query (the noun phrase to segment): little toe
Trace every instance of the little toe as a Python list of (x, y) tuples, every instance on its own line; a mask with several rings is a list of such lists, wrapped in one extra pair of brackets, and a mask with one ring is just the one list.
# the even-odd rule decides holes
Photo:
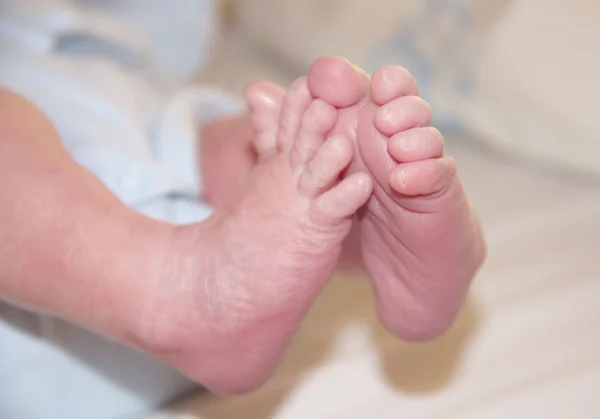
[(373, 180), (371, 176), (366, 173), (360, 172), (356, 172), (346, 178), (332, 188), (328, 190), (316, 199), (314, 204), (319, 215), (325, 216), (332, 220), (344, 220), (355, 215), (358, 210), (367, 203), (372, 194), (373, 188)]
[(388, 151), (392, 158), (399, 162), (410, 162), (441, 157), (444, 152), (444, 140), (443, 136), (439, 130), (433, 127), (419, 127), (397, 133), (390, 138), (388, 142)]
[(448, 188), (455, 179), (457, 174), (454, 160), (449, 157), (441, 157), (443, 158), (432, 159), (400, 164), (393, 171), (390, 178), (390, 184), (393, 189), (401, 195), (408, 196), (420, 196), (441, 193)]
[(429, 104), (418, 96), (402, 96), (382, 106), (377, 111), (374, 119), (375, 127), (383, 134), (387, 136), (391, 136), (401, 131), (417, 127), (428, 126), (431, 121), (432, 112)]
[(311, 94), (316, 98), (320, 98), (338, 108), (342, 108), (351, 106), (361, 101), (367, 94), (370, 81), (369, 76), (362, 70), (344, 59), (336, 57), (324, 57), (316, 60), (309, 70), (308, 80), (308, 84)]
[(292, 84), (284, 98), (281, 110), (278, 129), (277, 140), (277, 146), (279, 150), (288, 151), (292, 148), (299, 129), (302, 117), (312, 102), (312, 97), (308, 89), (307, 82), (307, 77), (301, 77)]
[(404, 96), (418, 96), (419, 92), (418, 86), (416, 81), (409, 71), (402, 67), (398, 66), (387, 66), (379, 69), (373, 75), (371, 83), (371, 100), (375, 103), (381, 106), (397, 98)]
[(317, 151), (323, 144), (327, 135), (334, 126), (337, 119), (337, 112), (336, 108), (321, 99), (315, 99), (311, 104), (302, 118), (298, 134), (290, 155), (290, 161), (293, 166), (304, 164), (314, 157)]
[(280, 116), (280, 112), (285, 94), (285, 90), (279, 86), (266, 82), (256, 82), (248, 85), (244, 90), (243, 95), (250, 109), (252, 123), (256, 133), (253, 140), (256, 152), (260, 155), (268, 154), (274, 152), (277, 146), (277, 137), (278, 123)]
[(352, 160), (354, 153), (354, 149), (352, 141), (346, 136), (336, 135), (329, 138), (317, 152), (312, 160), (308, 164), (306, 170), (300, 177), (299, 184), (300, 188), (311, 195), (317, 195), (328, 189), (338, 181), (342, 172), (348, 167)]
[(272, 111), (276, 110), (278, 111), (282, 104), (286, 91), (281, 87), (270, 82), (260, 81), (248, 84), (243, 91), (244, 98), (253, 112)]

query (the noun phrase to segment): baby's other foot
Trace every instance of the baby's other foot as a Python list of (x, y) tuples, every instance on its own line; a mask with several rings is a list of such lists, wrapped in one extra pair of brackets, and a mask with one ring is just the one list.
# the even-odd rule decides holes
[[(371, 177), (365, 173), (356, 173), (341, 180), (341, 175), (355, 157), (352, 140), (341, 135), (325, 138), (336, 122), (337, 112), (333, 106), (320, 99), (312, 100), (304, 78), (294, 83), (277, 110), (273, 110), (264, 96), (258, 97), (260, 89), (247, 88), (246, 96), (256, 115), (256, 143), (259, 159), (239, 194), (207, 221), (212, 229), (204, 229), (205, 252), (210, 256), (204, 264), (203, 281), (189, 294), (200, 295), (204, 306), (198, 318), (212, 327), (209, 332), (215, 345), (208, 351), (197, 342), (207, 342), (199, 335), (195, 335), (196, 325), (191, 324), (180, 331), (185, 334), (176, 341), (186, 340), (185, 357), (179, 353), (175, 358), (176, 365), (213, 390), (230, 393), (254, 388), (265, 380), (277, 364), (304, 316), (331, 276), (338, 262), (343, 243), (351, 228), (354, 214), (370, 197), (373, 185)], [(197, 312), (198, 300), (192, 300), (189, 310)]]
[(441, 132), (429, 126), (432, 113), (427, 103), (418, 96), (417, 84), (407, 71), (399, 67), (385, 67), (377, 71), (370, 82), (366, 74), (343, 59), (324, 58), (315, 62), (309, 74), (309, 86), (313, 97), (320, 98), (339, 107), (338, 121), (332, 133), (353, 138), (359, 151), (349, 173), (367, 170), (375, 180), (374, 193), (364, 211), (360, 214), (362, 251), (365, 266), (373, 281), (381, 320), (390, 331), (406, 339), (421, 340), (435, 338), (449, 327), (463, 303), (471, 280), (483, 259), (484, 246), (478, 222), (472, 211), (456, 172), (454, 160), (444, 154), (444, 140)]

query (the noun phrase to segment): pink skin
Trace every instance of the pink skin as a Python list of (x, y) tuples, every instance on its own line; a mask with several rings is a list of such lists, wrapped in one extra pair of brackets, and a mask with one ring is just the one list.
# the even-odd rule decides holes
[[(199, 159), (199, 164), (205, 176), (211, 179), (207, 181), (201, 180), (203, 187), (202, 195), (205, 201), (213, 205), (224, 202), (230, 198), (241, 185), (248, 175), (252, 168), (256, 164), (257, 156), (252, 143), (254, 132), (250, 115), (246, 114), (242, 116), (236, 116), (219, 119), (204, 127), (201, 133), (201, 143)], [(226, 166), (228, 175), (214, 178), (213, 173), (218, 173)], [(229, 159), (223, 162), (223, 158)], [(219, 159), (214, 156), (221, 156)]]
[[(256, 389), (269, 377), (303, 318), (338, 264), (352, 228), (358, 226), (365, 265), (372, 278), (382, 319), (391, 332), (409, 339), (433, 338), (449, 324), (463, 300), (469, 282), (481, 262), (484, 246), (477, 222), (465, 198), (451, 161), (442, 155), (443, 142), (438, 132), (427, 128), (430, 113), (420, 100), (407, 96), (415, 89), (402, 69), (383, 69), (370, 80), (343, 60), (322, 59), (314, 65), (308, 78), (299, 79), (287, 93), (273, 85), (257, 83), (246, 89), (252, 124), (206, 130), (206, 158), (220, 160), (205, 175), (206, 182), (222, 183), (227, 192), (216, 194), (216, 212), (204, 222), (179, 227), (151, 220), (127, 208), (94, 177), (70, 158), (51, 124), (30, 102), (0, 89), (0, 226), (0, 297), (74, 321), (97, 332), (152, 353), (217, 393), (239, 393)], [(238, 137), (230, 148), (212, 142), (216, 137)], [(248, 139), (253, 138), (256, 154), (247, 152)], [(248, 134), (248, 125), (253, 125), (254, 136)]]
[(314, 138), (323, 138), (336, 122), (337, 110), (320, 99), (312, 102), (304, 114), (298, 111), (296, 99), (290, 95), (290, 118), (282, 120), (275, 149), (261, 151), (242, 188), (228, 198), (207, 221), (178, 227), (146, 218), (123, 205), (102, 183), (70, 158), (50, 122), (30, 103), (16, 95), (0, 90), (0, 226), (0, 297), (73, 321), (87, 328), (146, 351), (178, 368), (181, 372), (215, 392), (228, 394), (251, 391), (266, 382), (309, 308), (331, 276), (353, 222), (353, 214), (368, 201), (373, 185), (371, 177), (360, 172), (340, 180), (341, 174), (355, 157), (351, 139), (335, 135), (309, 155), (302, 152)]
[(366, 203), (372, 193), (372, 178), (364, 173), (356, 173), (341, 179), (342, 172), (347, 169), (354, 157), (354, 147), (350, 139), (336, 134), (312, 149), (314, 138), (323, 138), (334, 127), (337, 117), (336, 108), (321, 100), (303, 102), (292, 89), (286, 97), (286, 105), (272, 147), (261, 147), (262, 135), (256, 135), (258, 162), (251, 170), (243, 188), (219, 207), (211, 218), (194, 228), (183, 227), (178, 235), (179, 249), (194, 249), (180, 266), (190, 266), (190, 271), (179, 272), (182, 283), (173, 298), (172, 291), (158, 295), (151, 312), (159, 312), (158, 307), (172, 306), (171, 301), (177, 301), (178, 306), (169, 312), (168, 320), (154, 316), (149, 322), (163, 340), (158, 346), (160, 356), (201, 383), (210, 383), (212, 391), (242, 392), (257, 386), (271, 374), (306, 313), (333, 273), (343, 248), (343, 244), (351, 229), (355, 212)]
[[(427, 340), (440, 335), (449, 327), (463, 304), (472, 278), (483, 260), (485, 249), (479, 225), (459, 181), (453, 159), (444, 155), (444, 140), (440, 132), (429, 126), (432, 112), (426, 102), (419, 97), (416, 83), (407, 71), (399, 67), (384, 67), (374, 74), (372, 79), (343, 59), (323, 58), (316, 61), (307, 77), (297, 80), (280, 109), (273, 105), (284, 95), (282, 89), (267, 83), (255, 83), (246, 89), (245, 95), (252, 111), (262, 150), (275, 147), (277, 119), (297, 119), (305, 107), (317, 98), (338, 108), (338, 119), (334, 128), (324, 136), (316, 137), (306, 143), (304, 153), (309, 154), (319, 147), (328, 135), (340, 135), (353, 140), (356, 148), (356, 157), (346, 174), (370, 173), (374, 180), (374, 191), (367, 205), (358, 214), (363, 261), (374, 287), (380, 319), (390, 332), (407, 340)], [(292, 95), (297, 96), (292, 107), (289, 102)]]

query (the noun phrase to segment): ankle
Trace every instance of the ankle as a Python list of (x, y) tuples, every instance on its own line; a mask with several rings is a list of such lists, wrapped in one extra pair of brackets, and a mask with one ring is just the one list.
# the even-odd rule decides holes
[(146, 351), (175, 367), (185, 375), (216, 393), (225, 394), (237, 394), (252, 391), (261, 386), (273, 372), (293, 334), (299, 315), (283, 308), (278, 304), (268, 304), (274, 297), (256, 288), (256, 281), (265, 282), (260, 272), (255, 275), (237, 266), (231, 252), (232, 244), (228, 244), (228, 231), (218, 214), (199, 224), (177, 228), (169, 245), (168, 268), (162, 272), (152, 302), (143, 318), (143, 346)]
[(197, 335), (186, 337), (191, 333), (197, 334), (197, 330), (202, 327), (203, 318), (202, 307), (195, 304), (200, 298), (196, 279), (205, 274), (201, 261), (206, 257), (205, 253), (196, 243), (204, 244), (206, 235), (202, 228), (205, 223), (189, 226), (173, 226), (168, 234), (164, 234), (155, 245), (154, 261), (146, 262), (154, 265), (153, 271), (149, 274), (143, 306), (139, 311), (135, 329), (138, 340), (137, 344), (144, 350), (154, 355), (178, 353), (184, 351), (187, 345), (187, 340), (196, 339)]
[(131, 230), (132, 242), (127, 244), (123, 244), (124, 248), (117, 252), (123, 255), (123, 260), (116, 262), (127, 268), (121, 275), (128, 277), (134, 285), (131, 289), (119, 291), (128, 295), (129, 300), (128, 319), (126, 325), (126, 342), (147, 352), (154, 353), (156, 348), (161, 347), (168, 339), (165, 326), (173, 316), (174, 307), (179, 307), (178, 303), (174, 297), (172, 281), (177, 279), (180, 263), (178, 259), (177, 243), (178, 227), (141, 216), (137, 213), (132, 215), (128, 225)]

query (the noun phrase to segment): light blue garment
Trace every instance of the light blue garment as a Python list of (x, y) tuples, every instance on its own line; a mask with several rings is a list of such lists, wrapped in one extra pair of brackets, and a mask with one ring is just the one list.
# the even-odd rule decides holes
[[(175, 223), (202, 221), (212, 210), (200, 201), (201, 186), (196, 165), (198, 132), (201, 125), (219, 116), (243, 110), (239, 102), (214, 89), (186, 85), (187, 81), (204, 62), (211, 31), (212, 2), (208, 0), (119, 0), (114, 1), (6, 0), (0, 2), (0, 85), (22, 94), (38, 105), (53, 121), (67, 149), (76, 160), (95, 175), (129, 206), (151, 217)], [(192, 384), (171, 369), (146, 356), (108, 341), (60, 320), (28, 312), (0, 302), (0, 419), (124, 419), (144, 413), (192, 388)]]
[(472, 41), (475, 37), (476, 28), (477, 6), (481, 3), (476, 0), (422, 0), (408, 18), (401, 21), (396, 30), (387, 38), (379, 39), (369, 50), (364, 60), (367, 71), (372, 72), (382, 66), (392, 63), (400, 63), (410, 71), (419, 82), (420, 95), (433, 105), (433, 116), (435, 125), (446, 131), (462, 128), (462, 123), (456, 110), (438, 102), (438, 96), (433, 92), (440, 91), (450, 91), (462, 97), (468, 97), (475, 87), (476, 56), (474, 52), (478, 45)]

